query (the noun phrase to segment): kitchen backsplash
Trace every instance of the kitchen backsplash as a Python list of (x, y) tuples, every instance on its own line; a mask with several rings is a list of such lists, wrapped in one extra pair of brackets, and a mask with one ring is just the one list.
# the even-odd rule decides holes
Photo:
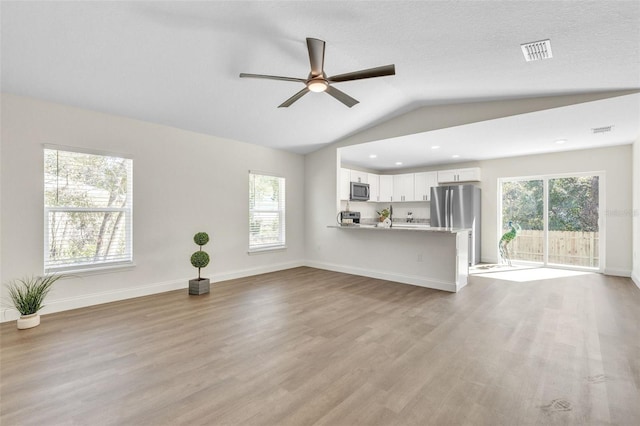
[[(408, 212), (412, 212), (414, 221), (429, 219), (430, 217), (430, 209), (429, 204), (424, 202), (382, 203), (361, 202), (355, 201), (349, 201), (350, 211), (357, 211), (361, 213), (361, 218), (368, 219), (377, 218), (377, 213), (375, 212), (389, 207), (389, 205), (393, 205), (393, 214), (394, 220), (403, 219), (407, 218)], [(346, 210), (347, 201), (341, 201), (341, 210)]]

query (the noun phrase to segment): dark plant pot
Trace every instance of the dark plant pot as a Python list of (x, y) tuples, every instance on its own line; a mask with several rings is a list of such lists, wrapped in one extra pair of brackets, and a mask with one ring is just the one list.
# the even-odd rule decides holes
[(193, 279), (189, 281), (189, 295), (200, 295), (205, 294), (210, 292), (210, 280), (207, 278), (203, 278), (199, 279)]

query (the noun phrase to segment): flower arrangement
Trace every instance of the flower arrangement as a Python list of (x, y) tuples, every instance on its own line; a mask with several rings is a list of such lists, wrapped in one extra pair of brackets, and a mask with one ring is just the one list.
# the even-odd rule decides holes
[(376, 211), (379, 217), (379, 221), (382, 222), (391, 215), (389, 209), (385, 209), (387, 208), (384, 209), (380, 211)]

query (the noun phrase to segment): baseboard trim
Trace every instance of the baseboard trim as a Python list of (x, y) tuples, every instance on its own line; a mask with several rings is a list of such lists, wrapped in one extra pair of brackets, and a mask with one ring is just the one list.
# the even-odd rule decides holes
[(273, 264), (252, 268), (244, 269), (232, 271), (220, 274), (214, 274), (211, 282), (220, 282), (234, 279), (243, 278), (251, 276), (274, 272), (290, 269), (298, 267), (307, 266), (307, 262), (303, 261), (292, 261), (283, 263)]
[(306, 266), (310, 267), (355, 275), (362, 276), (418, 286), (451, 292), (455, 292), (464, 286), (458, 288), (455, 284), (437, 280), (429, 279), (422, 276), (409, 275), (379, 271), (338, 264), (312, 261), (307, 261)]
[(497, 258), (486, 258), (482, 257), (481, 259), (481, 263), (492, 264), (497, 264), (499, 263), (499, 259)]
[[(74, 297), (65, 298), (54, 300), (47, 300), (46, 305), (40, 312), (43, 315), (123, 300), (187, 288), (189, 279), (194, 277), (187, 277), (185, 278), (140, 286), (96, 293)], [(304, 261), (295, 261), (233, 271), (221, 274), (215, 274), (211, 279), (212, 283), (289, 269), (306, 265)], [(0, 322), (5, 322), (15, 320), (19, 317), (19, 313), (11, 309), (5, 309), (0, 316)]]
[[(43, 315), (107, 303), (160, 293), (170, 291), (187, 288), (189, 278), (174, 280), (128, 288), (102, 292), (79, 296), (46, 301), (46, 306), (39, 312)], [(4, 322), (14, 320), (19, 317), (19, 313), (14, 310), (5, 310), (0, 318), (0, 322)]]
[(623, 277), (631, 277), (631, 271), (627, 269), (606, 268), (604, 270), (604, 274), (607, 275)]
[(640, 275), (638, 272), (634, 271), (631, 275), (631, 278), (635, 285), (640, 289)]

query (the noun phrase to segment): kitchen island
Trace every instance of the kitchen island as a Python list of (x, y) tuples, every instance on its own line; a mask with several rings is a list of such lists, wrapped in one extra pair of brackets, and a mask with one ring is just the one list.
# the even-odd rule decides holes
[[(356, 225), (329, 225), (328, 228), (334, 228), (341, 234), (339, 238), (344, 241), (345, 250), (349, 251), (358, 246), (362, 252), (369, 253), (368, 257), (371, 268), (352, 268), (352, 273), (425, 287), (454, 292), (461, 290), (468, 282), (469, 269), (468, 265), (469, 239), (469, 229), (433, 227), (394, 223), (392, 227), (386, 228), (370, 224)], [(390, 269), (395, 269), (394, 273), (382, 272)], [(384, 268), (379, 267), (384, 263)]]

